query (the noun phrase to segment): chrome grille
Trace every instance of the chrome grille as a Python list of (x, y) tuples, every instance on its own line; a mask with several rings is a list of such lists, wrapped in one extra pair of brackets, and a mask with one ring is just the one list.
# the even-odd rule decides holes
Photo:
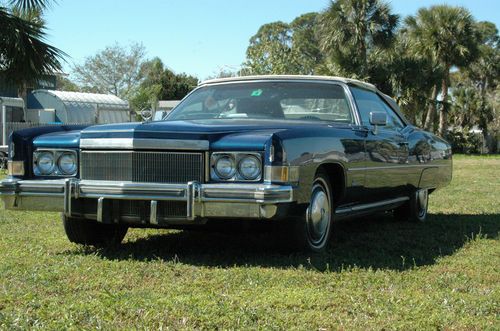
[(80, 158), (80, 170), (81, 178), (91, 180), (122, 181), (161, 183), (186, 183), (189, 181), (198, 181), (202, 182), (204, 177), (204, 166), (203, 153), (167, 152), (135, 151), (82, 151)]

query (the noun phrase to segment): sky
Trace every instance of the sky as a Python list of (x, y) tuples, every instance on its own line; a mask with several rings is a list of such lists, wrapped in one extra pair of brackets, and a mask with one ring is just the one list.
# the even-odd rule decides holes
[[(88, 0), (84, 1), (72, 0), (58, 0), (47, 11), (45, 16), (48, 30), (48, 41), (69, 55), (63, 71), (70, 73), (72, 63), (82, 63), (86, 57), (91, 56), (108, 46), (117, 43), (126, 46), (133, 42), (140, 42), (145, 46), (148, 58), (158, 57), (171, 69), (177, 73), (185, 72), (202, 80), (215, 75), (223, 69), (237, 69), (244, 60), (250, 37), (255, 34), (261, 25), (275, 21), (291, 22), (295, 17), (308, 12), (324, 10), (328, 5), (330, 0), (162, 0)], [(439, 4), (459, 5), (468, 8), (476, 20), (488, 20), (500, 27), (500, 0), (394, 0), (388, 1), (393, 11), (403, 17), (415, 14), (418, 8)]]

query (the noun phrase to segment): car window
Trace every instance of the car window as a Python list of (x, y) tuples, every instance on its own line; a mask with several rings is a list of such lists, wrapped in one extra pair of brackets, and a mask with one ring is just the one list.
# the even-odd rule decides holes
[(404, 127), (404, 125), (402, 121), (392, 108), (391, 108), (375, 93), (361, 88), (351, 87), (352, 92), (358, 108), (360, 115), (362, 124), (370, 127), (369, 116), (370, 112), (385, 112), (387, 115), (387, 123), (386, 128), (391, 129), (400, 129)]
[(315, 121), (327, 121), (349, 123), (353, 123), (353, 117), (343, 88), (339, 85), (323, 83), (301, 82), (269, 82), (253, 82), (210, 85), (197, 89), (191, 94), (168, 116), (166, 120), (217, 119), (254, 119), (259, 118), (268, 119)]

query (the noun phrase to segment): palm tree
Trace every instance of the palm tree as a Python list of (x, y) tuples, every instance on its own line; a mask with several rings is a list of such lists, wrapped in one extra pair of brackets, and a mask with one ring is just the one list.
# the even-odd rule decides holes
[[(437, 65), (441, 67), (443, 71), (440, 84), (440, 88), (442, 100), (442, 106), (439, 115), (439, 135), (444, 136), (447, 129), (448, 93), (450, 70), (453, 66), (461, 67), (466, 65), (473, 61), (477, 55), (478, 40), (475, 28), (475, 23), (469, 11), (461, 7), (453, 7), (445, 5), (439, 5), (428, 8), (422, 8), (418, 11), (416, 16), (409, 16), (405, 21), (406, 29), (413, 43), (415, 53), (421, 56), (429, 58)], [(433, 108), (431, 104), (428, 115), (431, 119)], [(437, 97), (438, 86), (437, 85), (432, 97)]]
[(66, 54), (55, 47), (48, 44), (45, 41), (46, 34), (43, 26), (44, 22), (41, 18), (41, 11), (47, 7), (49, 3), (45, 0), (10, 0), (10, 8), (0, 7), (0, 41), (0, 79), (6, 82), (19, 86), (19, 95), (25, 97), (26, 87), (44, 78), (47, 74), (51, 74), (61, 69), (61, 61)]
[(318, 27), (318, 37), (321, 50), (331, 55), (333, 63), (341, 68), (341, 73), (367, 79), (369, 75), (368, 64), (370, 52), (374, 49), (386, 49), (390, 47), (394, 39), (395, 30), (398, 24), (399, 16), (391, 13), (389, 5), (380, 0), (338, 0), (332, 2), (328, 8), (320, 15)]

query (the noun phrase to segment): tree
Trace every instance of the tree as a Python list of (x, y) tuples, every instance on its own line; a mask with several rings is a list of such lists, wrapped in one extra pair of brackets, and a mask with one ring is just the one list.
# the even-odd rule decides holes
[(63, 74), (58, 74), (56, 77), (56, 86), (57, 90), (64, 91), (68, 91), (79, 92), (81, 91), (78, 85), (72, 81), (67, 77)]
[(447, 123), (446, 119), (449, 106), (448, 97), (448, 91), (450, 75), (450, 69), (454, 66), (461, 67), (470, 63), (477, 57), (477, 34), (475, 28), (474, 22), (468, 10), (461, 7), (453, 7), (445, 5), (439, 5), (428, 8), (422, 8), (418, 11), (416, 16), (410, 16), (405, 21), (406, 27), (413, 44), (415, 50), (417, 54), (431, 58), (434, 63), (442, 67), (442, 74), (440, 86), (442, 105), (439, 115), (439, 135), (444, 136), (447, 129)]
[(388, 52), (384, 52), (377, 61), (382, 72), (380, 76), (384, 75), (386, 80), (386, 85), (389, 84), (390, 88), (387, 88), (395, 98), (402, 110), (410, 121), (416, 125), (420, 126), (424, 126), (426, 113), (425, 109), (429, 107), (432, 108), (436, 107), (434, 93), (437, 93), (433, 87), (438, 83), (440, 72), (439, 67), (433, 66), (433, 63), (427, 58), (417, 56), (411, 53), (411, 48), (403, 32), (400, 30), (397, 40), (394, 45), (394, 49)]
[(247, 60), (245, 64), (246, 70), (255, 75), (264, 74), (290, 74), (295, 72), (295, 64), (292, 58), (292, 33), (288, 24), (279, 21), (262, 25), (256, 34), (250, 38), (250, 44), (247, 50)]
[(319, 42), (317, 38), (316, 30), (317, 22), (319, 14), (314, 12), (310, 13), (304, 14), (295, 19), (289, 24), (292, 31), (292, 57), (296, 67), (295, 69), (297, 74), (313, 74), (321, 63), (323, 62), (323, 55), (319, 47)]
[(50, 2), (45, 0), (12, 0), (9, 2), (12, 6), (8, 8), (0, 6), (0, 58), (0, 79), (7, 82), (18, 86), (18, 95), (26, 99), (26, 88), (49, 75), (61, 70), (61, 62), (66, 54), (57, 48), (46, 43), (45, 40), (46, 35), (43, 20), (41, 16), (42, 10), (46, 8)]
[(300, 16), (295, 19), (289, 24), (280, 21), (262, 25), (254, 36), (251, 37), (249, 46), (247, 49), (247, 60), (241, 72), (244, 74), (313, 74), (321, 63), (324, 60), (316, 38), (316, 22), (319, 14), (312, 12)]
[(138, 111), (144, 109), (155, 109), (159, 100), (180, 100), (198, 85), (198, 78), (182, 73), (177, 75), (171, 70), (164, 66), (163, 62), (158, 58), (154, 58), (145, 62), (141, 67), (141, 73), (143, 79), (136, 93), (131, 99), (132, 108)]
[[(499, 128), (495, 120), (495, 110), (499, 107), (494, 103), (498, 98), (498, 84), (500, 76), (500, 60), (499, 35), (495, 24), (488, 22), (477, 22), (476, 29), (479, 35), (479, 54), (478, 58), (467, 66), (453, 73), (451, 79), (453, 86), (452, 92), (454, 103), (450, 111), (450, 119), (456, 126), (468, 131), (476, 125), (481, 129), (484, 137), (484, 141), (488, 141), (488, 133), (499, 134)], [(489, 146), (492, 150), (496, 146)]]
[(471, 82), (477, 86), (481, 94), (485, 94), (489, 89), (494, 88), (500, 76), (500, 38), (495, 24), (490, 22), (478, 22), (476, 25), (476, 29), (479, 35), (479, 39), (480, 43), (478, 48), (479, 52), (479, 55), (475, 61), (465, 68), (464, 72)]
[(85, 59), (84, 63), (73, 67), (73, 75), (82, 90), (86, 91), (116, 95), (124, 99), (128, 99), (133, 96), (140, 84), (142, 79), (141, 67), (144, 61), (146, 51), (143, 45), (139, 43), (133, 43), (128, 47), (124, 47), (118, 44), (107, 47), (96, 54)]
[(332, 2), (319, 18), (318, 25), (318, 36), (320, 49), (327, 54), (328, 58), (323, 71), (329, 71), (334, 74), (338, 74), (357, 78), (370, 79), (370, 54), (379, 50), (389, 49), (393, 43), (399, 16), (391, 13), (390, 8), (386, 3), (380, 0), (338, 0)]

